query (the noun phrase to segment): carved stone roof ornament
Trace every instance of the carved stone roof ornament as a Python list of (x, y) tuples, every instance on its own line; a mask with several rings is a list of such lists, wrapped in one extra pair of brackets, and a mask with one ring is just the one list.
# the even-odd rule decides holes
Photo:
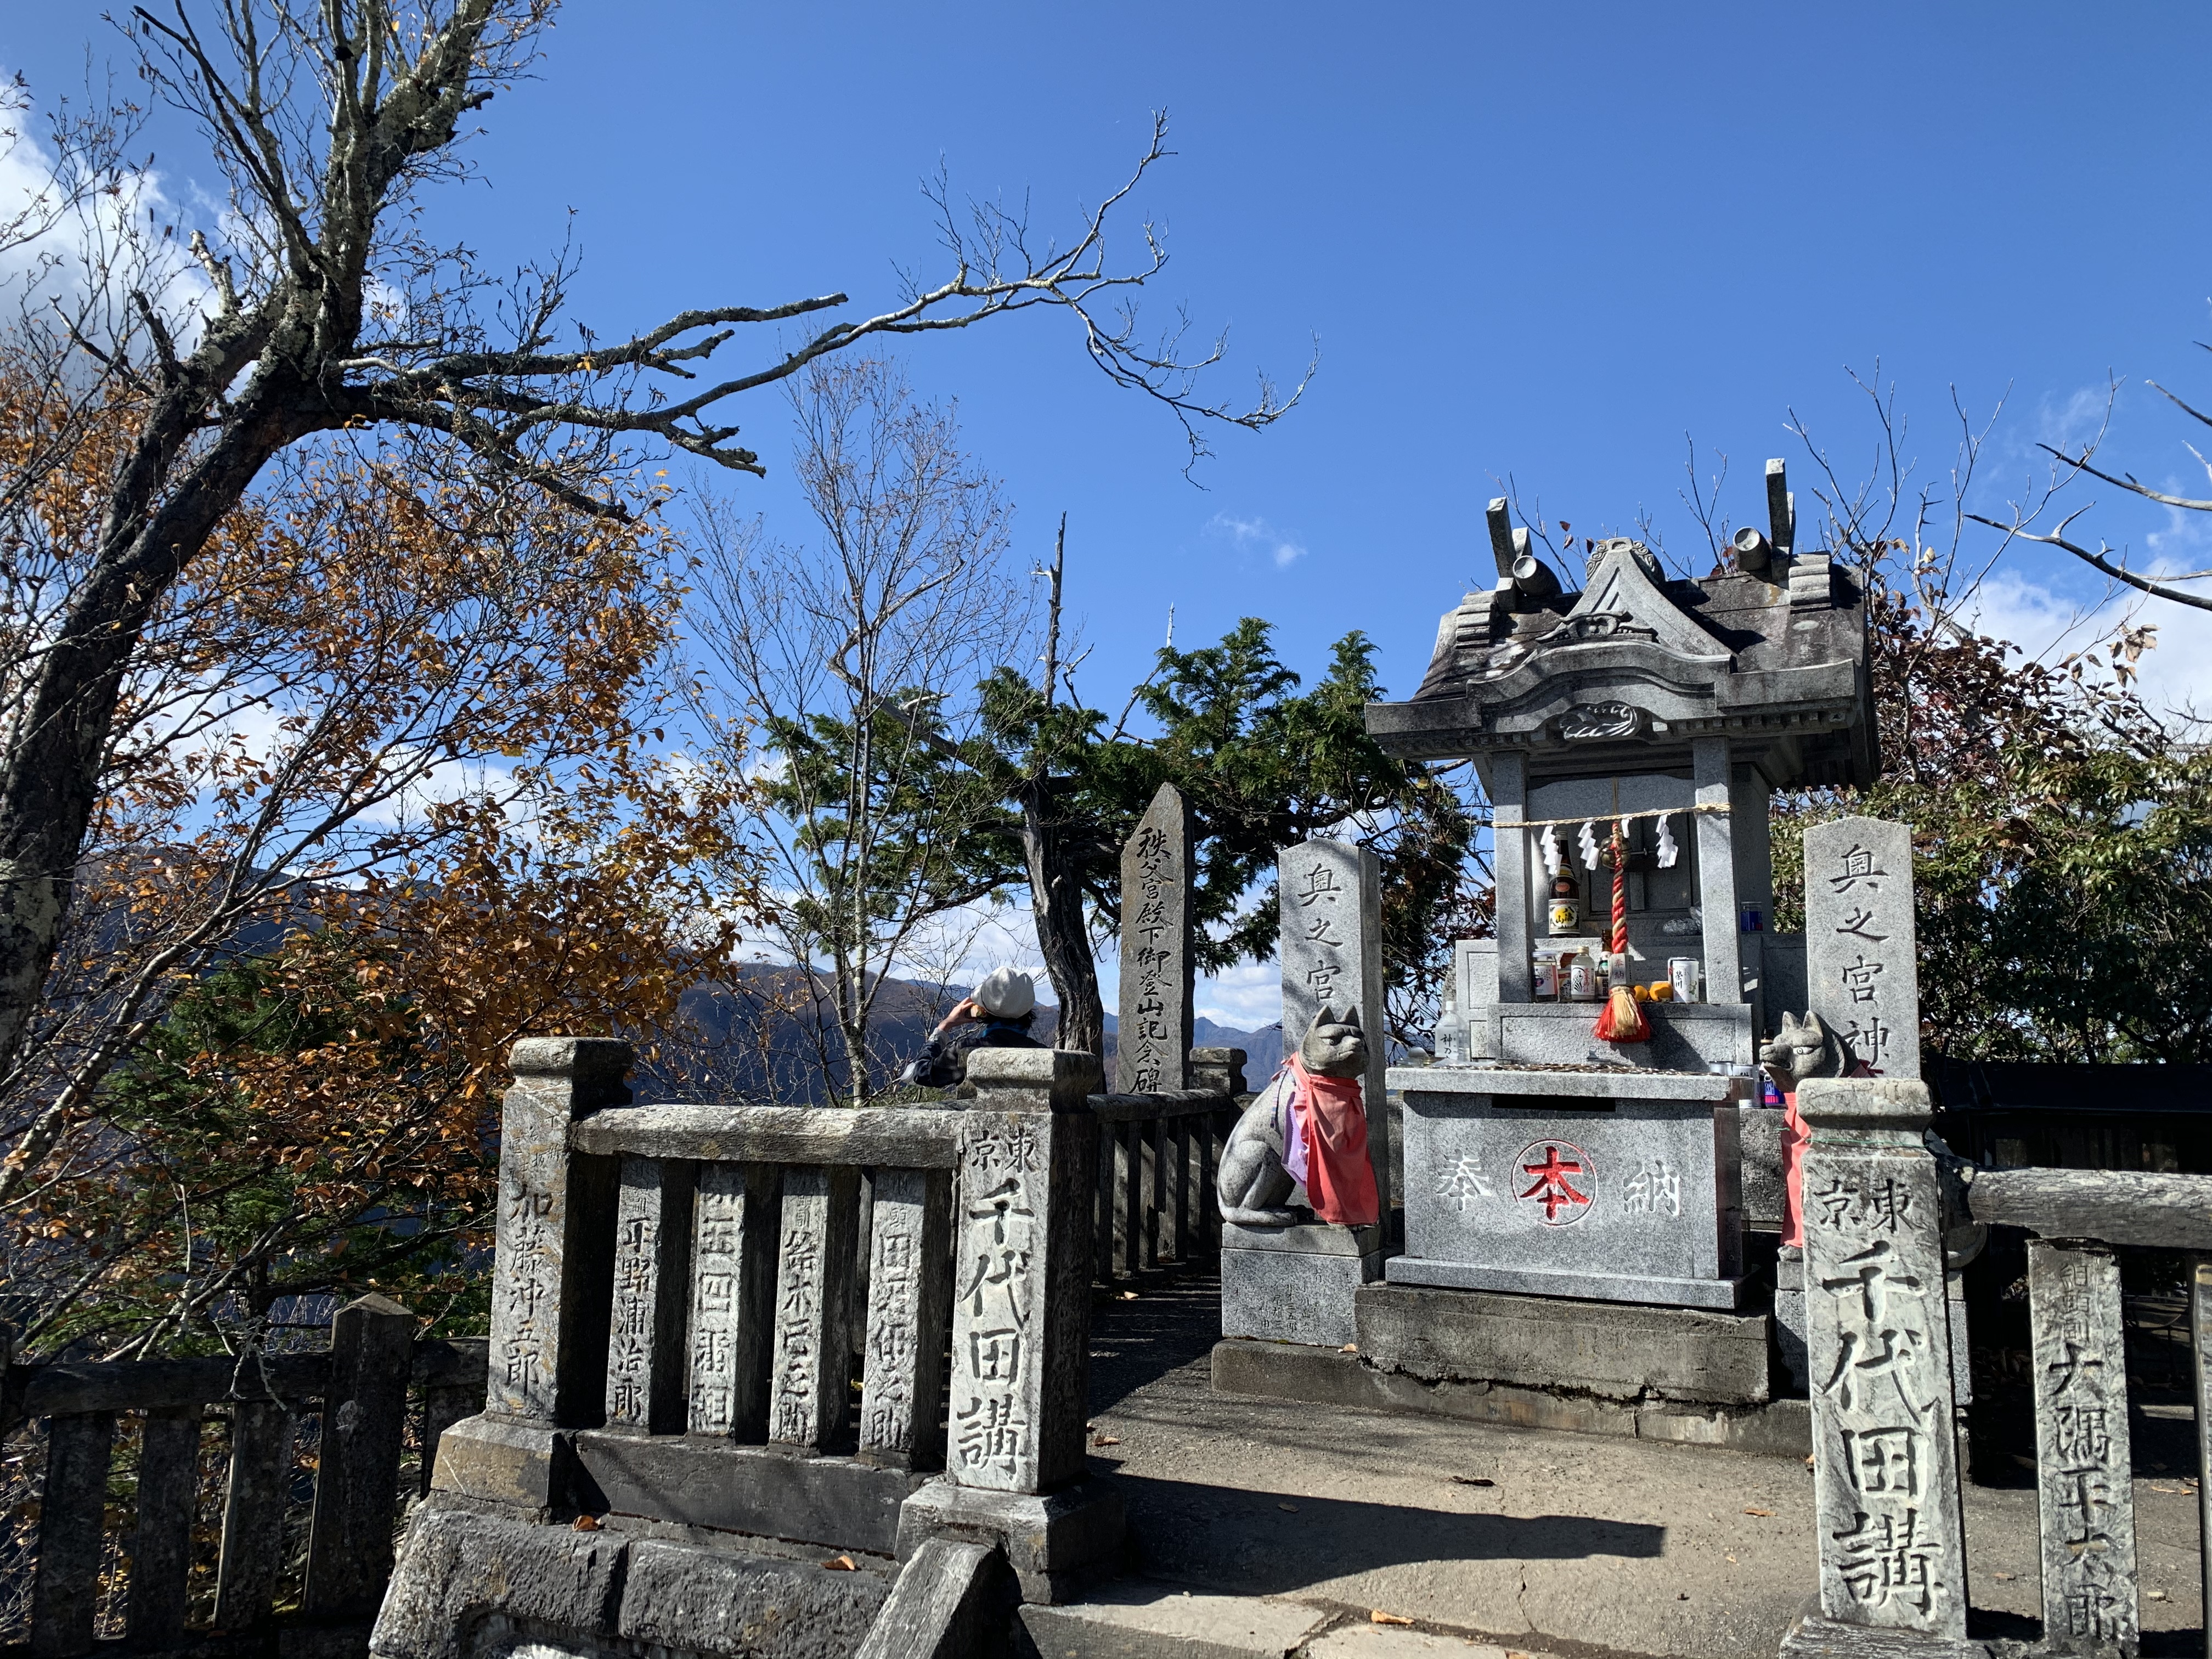
[(1442, 618), (1430, 668), (1412, 699), (1369, 706), (1368, 728), (1387, 750), (1410, 757), (1450, 759), (1511, 749), (1527, 755), (1533, 779), (1543, 775), (1674, 764), (1697, 736), (1725, 733), (1739, 759), (1755, 761), (1774, 787), (1870, 782), (1878, 769), (1867, 665), (1864, 592), (1856, 574), (1821, 551), (1796, 552), (1794, 511), (1784, 492), (1772, 539), (1752, 532), (1756, 548), (1735, 553), (1745, 568), (1694, 580), (1669, 579), (1649, 548), (1629, 538), (1606, 538), (1592, 546), (1582, 591), (1569, 592), (1531, 550), (1528, 531), (1509, 525), (1504, 501), (1492, 502), (1489, 526), (1500, 576), (1493, 590), (1472, 593)]

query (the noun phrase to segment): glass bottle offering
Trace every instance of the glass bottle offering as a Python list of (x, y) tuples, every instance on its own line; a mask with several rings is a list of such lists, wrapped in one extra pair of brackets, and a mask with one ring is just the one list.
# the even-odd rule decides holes
[(1582, 906), (1580, 887), (1575, 877), (1563, 867), (1553, 883), (1551, 895), (1547, 901), (1548, 933), (1554, 937), (1572, 936), (1580, 930)]
[(1557, 1000), (1560, 994), (1559, 975), (1559, 958), (1556, 953), (1540, 951), (1535, 953), (1533, 962), (1533, 994), (1536, 1000)]
[(1586, 950), (1577, 950), (1562, 963), (1563, 994), (1568, 1000), (1581, 1002), (1595, 1001), (1597, 998), (1595, 964), (1590, 953)]
[(1472, 1058), (1466, 1024), (1457, 1007), (1455, 985), (1448, 978), (1433, 1035), (1433, 1058), (1438, 1065), (1467, 1065)]

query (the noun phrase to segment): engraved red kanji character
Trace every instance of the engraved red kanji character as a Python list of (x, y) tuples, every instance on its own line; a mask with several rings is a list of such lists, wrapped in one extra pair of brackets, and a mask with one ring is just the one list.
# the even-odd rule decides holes
[(1523, 1164), (1523, 1172), (1537, 1177), (1533, 1185), (1517, 1195), (1523, 1200), (1534, 1198), (1545, 1206), (1547, 1221), (1553, 1221), (1563, 1206), (1588, 1205), (1590, 1197), (1573, 1187), (1566, 1177), (1571, 1175), (1581, 1176), (1585, 1167), (1582, 1162), (1560, 1158), (1559, 1145), (1546, 1143), (1541, 1164)]

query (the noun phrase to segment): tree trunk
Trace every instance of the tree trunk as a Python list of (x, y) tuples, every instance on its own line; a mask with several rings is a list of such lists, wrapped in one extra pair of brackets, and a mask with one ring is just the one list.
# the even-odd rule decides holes
[[(171, 396), (138, 441), (108, 504), (95, 561), (40, 666), (27, 710), (0, 779), (0, 1073), (15, 1061), (67, 917), (78, 861), (96, 801), (107, 743), (131, 658), (149, 615), (271, 454), (294, 434), (267, 418), (239, 421), (155, 509), (148, 478), (165, 469), (188, 400)], [(31, 1148), (27, 1158), (0, 1175), (0, 1202), (13, 1194), (42, 1148)]]
[(1063, 1049), (1086, 1051), (1104, 1058), (1103, 1012), (1094, 960), (1083, 913), (1081, 872), (1058, 827), (1048, 781), (1037, 779), (1018, 793), (1022, 812), (1022, 834), (1032, 895), (1033, 917), (1039, 945), (1060, 1009), (1055, 1045)]

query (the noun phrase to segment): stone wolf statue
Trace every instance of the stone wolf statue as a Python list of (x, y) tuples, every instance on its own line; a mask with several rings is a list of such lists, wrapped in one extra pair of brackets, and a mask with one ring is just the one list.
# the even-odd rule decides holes
[(1817, 1014), (1808, 1012), (1801, 1020), (1785, 1012), (1779, 1033), (1759, 1048), (1759, 1056), (1784, 1094), (1794, 1094), (1802, 1079), (1816, 1077), (1831, 1078), (1844, 1076), (1849, 1067), (1843, 1047)]
[[(1311, 1218), (1309, 1213), (1286, 1206), (1297, 1184), (1284, 1166), (1287, 1124), (1294, 1079), (1285, 1066), (1242, 1115), (1228, 1137), (1217, 1177), (1217, 1194), (1224, 1222), (1245, 1226), (1290, 1226)], [(1367, 1056), (1366, 1041), (1356, 1008), (1348, 1008), (1340, 1018), (1330, 1007), (1322, 1007), (1299, 1043), (1299, 1057), (1309, 1072), (1326, 1077), (1347, 1078), (1364, 1075)]]

